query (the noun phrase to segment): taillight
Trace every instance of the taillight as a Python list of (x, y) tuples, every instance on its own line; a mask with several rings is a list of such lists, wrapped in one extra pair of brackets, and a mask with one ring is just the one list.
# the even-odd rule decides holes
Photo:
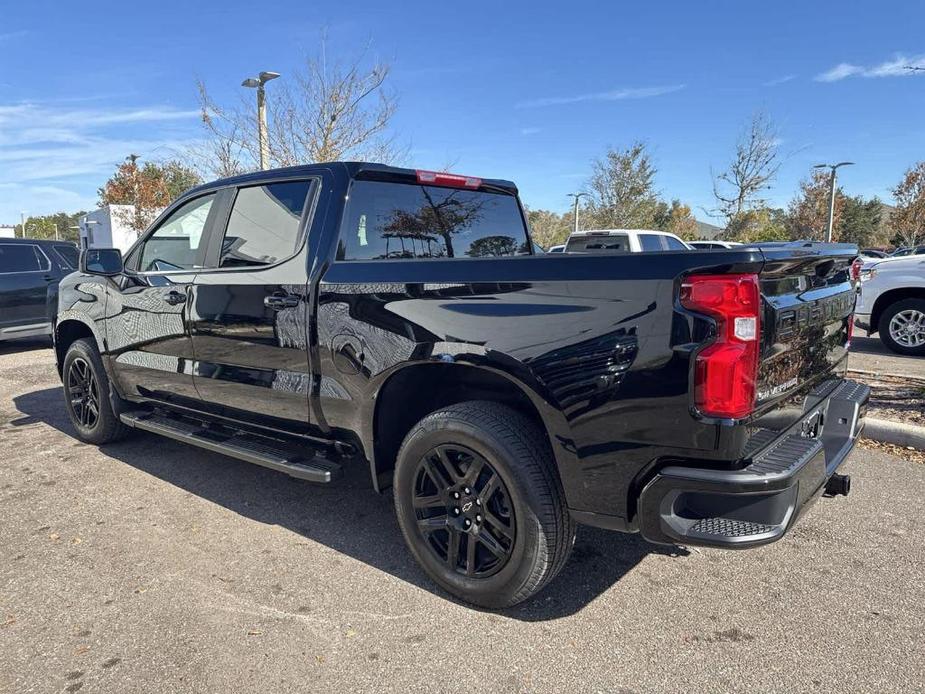
[(760, 310), (760, 292), (757, 274), (730, 274), (726, 275), (691, 275), (682, 282), (680, 302), (687, 309), (710, 316), (716, 321), (716, 340), (698, 352), (695, 363), (694, 398), (695, 406), (704, 415), (726, 418), (743, 418), (752, 412), (755, 406), (757, 375), (759, 358)]
[(852, 263), (850, 267), (850, 277), (852, 282), (856, 284), (860, 279), (861, 270), (862, 266), (862, 262), (860, 258), (856, 258)]
[(854, 323), (855, 321), (854, 314), (848, 315), (847, 324), (847, 340), (845, 346), (846, 349), (850, 348), (851, 342), (853, 337)]
[(431, 185), (475, 189), (480, 188), (482, 181), (480, 178), (449, 173), (420, 170), (416, 170), (416, 174), (418, 183)]

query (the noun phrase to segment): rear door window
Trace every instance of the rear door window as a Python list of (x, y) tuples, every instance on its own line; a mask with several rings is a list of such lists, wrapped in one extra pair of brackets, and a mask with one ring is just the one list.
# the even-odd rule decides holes
[(263, 266), (276, 263), (293, 255), (299, 245), (301, 220), (306, 204), (311, 184), (309, 180), (276, 183), (242, 188), (237, 192), (223, 240), (219, 264), (222, 268)]
[(531, 253), (524, 222), (516, 197), (506, 194), (483, 191), (423, 185), (357, 180), (352, 184), (341, 230), (337, 260), (377, 260), (498, 257)]
[(77, 269), (79, 256), (77, 249), (74, 246), (66, 245), (54, 245), (53, 248), (55, 253), (65, 267), (72, 269)]
[(660, 251), (664, 250), (661, 242), (661, 238), (657, 235), (651, 234), (641, 234), (639, 237), (642, 251), (646, 252), (655, 251)]
[(0, 273), (38, 272), (48, 270), (50, 266), (47, 258), (38, 247), (32, 244), (0, 244)]

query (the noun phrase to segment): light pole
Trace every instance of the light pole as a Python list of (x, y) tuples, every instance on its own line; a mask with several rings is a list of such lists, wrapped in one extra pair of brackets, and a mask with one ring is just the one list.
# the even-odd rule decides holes
[(584, 192), (577, 193), (572, 193), (568, 194), (568, 197), (574, 197), (574, 210), (573, 214), (574, 218), (574, 231), (576, 234), (579, 230), (579, 201), (581, 197), (585, 196), (589, 196), (589, 194)]
[(828, 223), (825, 242), (830, 243), (832, 240), (834, 217), (835, 193), (836, 171), (839, 167), (851, 165), (855, 163), (846, 161), (835, 164), (819, 164), (812, 167), (815, 169), (821, 169), (826, 168), (830, 169), (830, 193)]
[(21, 211), (20, 216), (21, 214), (21, 223), (20, 227), (21, 231), (21, 235), (24, 239), (26, 237), (25, 228), (25, 216), (26, 212), (25, 211)]
[(267, 71), (259, 72), (258, 78), (247, 78), (242, 83), (242, 87), (252, 88), (256, 88), (257, 92), (257, 107), (258, 129), (260, 164), (260, 169), (265, 171), (268, 167), (269, 149), (267, 135), (267, 127), (265, 101), (265, 89), (264, 85), (271, 80), (280, 77), (279, 73)]

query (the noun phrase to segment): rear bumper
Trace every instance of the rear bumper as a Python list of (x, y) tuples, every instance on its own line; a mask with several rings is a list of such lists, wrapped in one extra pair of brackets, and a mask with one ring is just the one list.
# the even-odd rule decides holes
[(733, 471), (674, 466), (662, 469), (644, 488), (639, 499), (639, 530), (651, 542), (741, 548), (766, 544), (781, 538), (810, 504), (824, 492), (827, 483), (850, 452), (862, 429), (870, 390), (866, 385), (844, 381), (793, 425), (784, 431), (754, 456), (746, 467)]

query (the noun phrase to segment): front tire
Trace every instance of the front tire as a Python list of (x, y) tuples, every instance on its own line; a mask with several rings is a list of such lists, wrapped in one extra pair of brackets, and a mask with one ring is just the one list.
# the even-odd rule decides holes
[(509, 607), (530, 597), (543, 588), (565, 565), (575, 539), (575, 525), (565, 504), (564, 494), (544, 432), (517, 411), (490, 401), (471, 401), (443, 408), (424, 417), (407, 435), (398, 454), (394, 476), (394, 497), (399, 524), (410, 551), (432, 579), (449, 592), (467, 602), (492, 609)]
[(94, 343), (88, 339), (79, 339), (70, 345), (66, 353), (62, 369), (62, 376), (67, 413), (79, 439), (85, 442), (99, 445), (113, 442), (124, 437), (132, 430), (122, 423), (113, 410), (109, 397), (110, 385), (99, 354)]
[(898, 301), (887, 307), (881, 315), (878, 326), (878, 331), (883, 342), (891, 351), (904, 355), (917, 356), (925, 356), (925, 299), (912, 298)]

